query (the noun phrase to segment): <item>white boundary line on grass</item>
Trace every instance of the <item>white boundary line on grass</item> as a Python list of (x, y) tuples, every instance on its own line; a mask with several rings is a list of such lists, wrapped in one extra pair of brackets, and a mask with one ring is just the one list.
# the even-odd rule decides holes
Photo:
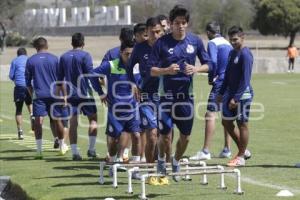
[[(10, 120), (14, 120), (14, 118), (7, 115), (1, 114), (0, 117), (4, 119)], [(105, 144), (106, 146), (106, 142), (98, 138), (97, 137), (96, 142), (100, 144)], [(89, 138), (88, 136), (79, 134), (78, 135), (79, 138), (83, 138), (88, 140)], [(48, 129), (46, 130), (50, 130), (50, 127), (43, 124), (43, 128)], [(23, 123), (24, 122), (28, 124), (29, 124), (31, 123), (27, 120), (23, 119)]]
[[(276, 185), (268, 183), (260, 182), (262, 181), (257, 181), (251, 178), (247, 177), (243, 175), (242, 174), (241, 180), (244, 182), (254, 185), (265, 187), (273, 189), (282, 190), (288, 190), (294, 193), (295, 194), (300, 194), (300, 189), (291, 188), (286, 186), (281, 185), (280, 187), (280, 185)], [(233, 178), (235, 178), (235, 176), (228, 174), (226, 175), (229, 176)]]

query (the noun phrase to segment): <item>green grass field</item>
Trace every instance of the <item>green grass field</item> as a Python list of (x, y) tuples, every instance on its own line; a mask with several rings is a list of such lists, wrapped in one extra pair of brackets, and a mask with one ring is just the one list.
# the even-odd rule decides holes
[[(252, 81), (255, 94), (250, 123), (250, 140), (249, 147), (253, 156), (247, 163), (246, 167), (241, 168), (242, 178), (242, 188), (246, 193), (242, 196), (232, 194), (235, 187), (235, 179), (230, 176), (225, 176), (225, 182), (229, 188), (224, 191), (217, 189), (219, 177), (215, 175), (208, 176), (209, 183), (206, 187), (199, 184), (200, 177), (194, 175), (192, 182), (182, 182), (176, 183), (171, 181), (171, 186), (146, 186), (147, 196), (152, 199), (187, 200), (202, 199), (225, 200), (231, 199), (258, 200), (272, 200), (281, 198), (274, 195), (282, 189), (288, 189), (296, 195), (290, 199), (300, 199), (300, 170), (294, 167), (295, 163), (300, 162), (300, 128), (299, 124), (300, 118), (300, 108), (299, 104), (300, 94), (300, 74), (281, 74), (279, 75), (254, 75)], [(51, 148), (44, 153), (44, 160), (34, 160), (35, 151), (34, 147), (33, 134), (29, 132), (29, 124), (24, 122), (24, 128), (27, 138), (20, 143), (16, 138), (16, 127), (14, 119), (15, 108), (12, 99), (13, 83), (1, 82), (0, 87), (1, 91), (0, 154), (1, 175), (6, 175), (11, 177), (12, 182), (18, 184), (26, 191), (28, 196), (33, 199), (52, 200), (60, 199), (69, 200), (73, 199), (78, 200), (104, 199), (109, 196), (118, 199), (137, 199), (140, 192), (140, 183), (135, 180), (133, 185), (134, 195), (126, 194), (127, 182), (125, 173), (120, 173), (119, 185), (118, 189), (113, 189), (111, 185), (112, 181), (106, 176), (106, 185), (98, 185), (99, 162), (85, 159), (81, 162), (71, 162), (71, 152), (64, 156), (58, 156), (58, 152), (52, 151)], [(196, 103), (202, 102), (197, 112), (200, 118), (195, 119), (191, 141), (185, 155), (192, 155), (202, 147), (204, 135), (204, 123), (203, 116), (206, 108), (205, 104), (209, 90), (206, 76), (196, 76), (194, 84), (194, 91), (196, 95)], [(223, 145), (223, 136), (219, 118), (218, 125), (211, 150), (217, 156)], [(104, 133), (105, 127), (101, 125), (98, 132), (97, 151), (103, 158), (106, 153), (105, 135)], [(87, 127), (79, 127), (79, 145), (81, 153), (86, 157), (87, 143)], [(47, 118), (44, 123), (46, 127), (44, 131), (44, 137), (52, 147), (52, 137), (49, 128), (49, 122)], [(215, 158), (208, 161), (208, 165), (219, 164), (225, 165), (228, 160)], [(104, 113), (103, 108), (99, 106), (99, 121), (103, 125)], [(24, 119), (29, 119), (27, 111), (23, 107)], [(263, 105), (264, 111), (257, 112), (262, 108), (258, 105)], [(82, 118), (82, 123), (86, 125), (86, 120)], [(236, 153), (235, 144), (232, 149)]]

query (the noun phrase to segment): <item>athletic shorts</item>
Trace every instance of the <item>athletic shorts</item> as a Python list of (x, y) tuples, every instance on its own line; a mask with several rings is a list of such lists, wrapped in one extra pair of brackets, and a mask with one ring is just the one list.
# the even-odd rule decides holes
[(23, 86), (15, 86), (14, 89), (14, 102), (25, 102), (27, 106), (28, 105), (32, 104), (32, 99), (29, 93), (27, 88)]
[(218, 104), (216, 100), (220, 89), (221, 85), (214, 85), (211, 90), (208, 98), (207, 107), (207, 111), (213, 112), (217, 112), (220, 111), (220, 104)]
[(194, 103), (192, 98), (180, 99), (176, 99), (168, 100), (170, 99), (161, 98), (160, 104), (158, 108), (158, 123), (159, 133), (162, 134), (166, 134), (170, 133), (172, 128), (173, 128), (173, 124), (175, 124), (179, 130), (181, 134), (186, 135), (190, 135), (192, 131), (193, 122), (194, 118)]
[(106, 134), (111, 137), (115, 138), (119, 137), (122, 133), (123, 132), (127, 132), (132, 133), (141, 132), (140, 126), (140, 122), (138, 118), (138, 116), (136, 116), (136, 112), (128, 113), (125, 114), (127, 115), (121, 115), (115, 116), (115, 113), (111, 112), (113, 111), (108, 111), (107, 120)]
[(237, 108), (230, 110), (229, 107), (230, 98), (228, 96), (224, 95), (223, 99), (223, 103), (221, 113), (222, 111), (222, 118), (226, 120), (235, 120), (238, 122), (243, 122), (241, 123), (248, 122), (250, 113), (250, 108), (252, 100), (252, 98), (240, 100), (238, 103), (238, 104)]
[(150, 101), (145, 101), (140, 103), (139, 106), (139, 111), (141, 124), (140, 126), (142, 130), (151, 129), (157, 128), (157, 111), (158, 105), (159, 105), (157, 101), (153, 101), (149, 100)]
[(85, 116), (89, 116), (97, 113), (97, 111), (96, 104), (94, 99), (69, 99), (68, 102), (70, 104), (69, 109), (69, 113), (71, 116), (81, 114), (79, 113), (83, 113)]
[(63, 106), (63, 102), (59, 102), (58, 100), (51, 98), (44, 98), (40, 99), (34, 99), (33, 102), (33, 116), (38, 117), (43, 117), (47, 115), (49, 115), (52, 119), (63, 118), (67, 118), (68, 116), (67, 108)]

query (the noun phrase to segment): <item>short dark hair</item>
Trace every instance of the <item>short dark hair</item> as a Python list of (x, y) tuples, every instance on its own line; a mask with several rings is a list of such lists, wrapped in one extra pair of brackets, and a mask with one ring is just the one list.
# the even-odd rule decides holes
[(135, 42), (133, 41), (127, 41), (122, 43), (121, 44), (120, 51), (122, 51), (126, 48), (133, 48), (135, 44)]
[(123, 27), (120, 31), (120, 33), (119, 38), (121, 42), (132, 41), (134, 41), (134, 35), (133, 30), (129, 28)]
[(185, 17), (186, 21), (189, 22), (190, 15), (188, 10), (182, 5), (175, 5), (173, 9), (170, 11), (169, 15), (169, 19), (172, 23), (174, 21), (176, 17), (181, 16)]
[(146, 24), (147, 29), (149, 27), (153, 27), (157, 25), (161, 25), (161, 23), (158, 17), (151, 17), (147, 19)]
[(229, 36), (232, 36), (236, 34), (240, 35), (244, 35), (243, 29), (239, 26), (233, 26), (229, 28), (228, 33)]
[(208, 31), (214, 34), (219, 33), (220, 33), (220, 25), (215, 21), (211, 21), (213, 22), (209, 22), (206, 26), (206, 31)]
[(81, 33), (74, 33), (72, 36), (72, 46), (75, 48), (84, 46), (84, 35)]
[(146, 24), (144, 23), (139, 23), (135, 25), (133, 29), (134, 34), (141, 33), (146, 31)]
[(27, 55), (27, 52), (25, 48), (21, 47), (22, 48), (18, 48), (17, 52), (17, 56), (26, 55)]
[(162, 14), (158, 15), (157, 17), (159, 21), (168, 20), (167, 16), (166, 16)]
[(38, 38), (33, 41), (33, 44), (34, 48), (38, 49), (36, 50), (46, 49), (48, 48), (48, 44), (46, 39), (44, 37), (40, 37)]

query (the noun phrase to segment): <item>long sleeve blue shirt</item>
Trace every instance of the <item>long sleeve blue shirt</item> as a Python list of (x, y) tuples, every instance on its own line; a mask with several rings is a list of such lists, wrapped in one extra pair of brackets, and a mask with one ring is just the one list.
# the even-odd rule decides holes
[(225, 73), (225, 77), (223, 83), (219, 92), (219, 94), (224, 95), (225, 91), (229, 96), (229, 97), (234, 99), (236, 102), (243, 99), (247, 99), (252, 98), (253, 94), (251, 83), (250, 85), (252, 69), (253, 61), (253, 56), (249, 48), (245, 47), (238, 51), (234, 50), (230, 51), (228, 65)]
[(11, 62), (11, 64), (9, 74), (9, 78), (14, 82), (16, 86), (21, 86), (26, 87), (25, 74), (26, 63), (28, 58), (26, 55), (21, 55), (17, 57)]
[(229, 54), (232, 49), (232, 47), (228, 41), (224, 38), (222, 36), (218, 35), (218, 36), (208, 42), (208, 46), (207, 50), (210, 57), (212, 61), (212, 71), (211, 69), (208, 75), (209, 81), (209, 82), (213, 82), (214, 79), (217, 78), (214, 84), (219, 85), (223, 83), (226, 67), (228, 62), (228, 58)]

